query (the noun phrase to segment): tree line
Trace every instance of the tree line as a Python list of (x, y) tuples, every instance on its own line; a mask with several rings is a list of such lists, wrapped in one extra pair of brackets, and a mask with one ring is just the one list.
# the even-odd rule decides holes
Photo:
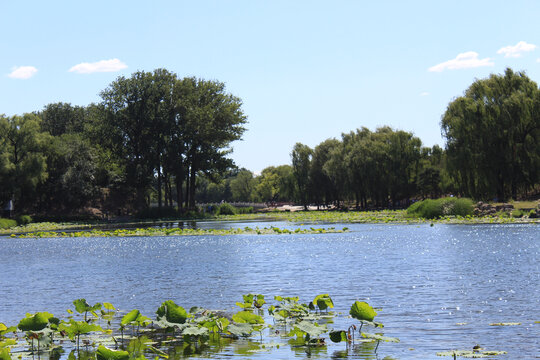
[(194, 209), (197, 202), (241, 201), (270, 202), (294, 202), (304, 205), (353, 205), (359, 208), (405, 207), (411, 200), (451, 194), (485, 200), (507, 200), (540, 193), (540, 89), (523, 73), (507, 69), (504, 73), (475, 81), (463, 94), (450, 102), (441, 120), (442, 133), (446, 140), (445, 149), (438, 146), (426, 147), (412, 133), (384, 126), (374, 130), (363, 127), (324, 141), (312, 148), (299, 142), (291, 151), (291, 163), (267, 168), (257, 175), (246, 169), (238, 169), (230, 158), (230, 143), (242, 137), (246, 122), (241, 100), (227, 92), (223, 83), (189, 77), (181, 79), (164, 68), (150, 72), (137, 72), (128, 77), (120, 77), (101, 92), (101, 102), (82, 107), (63, 103), (49, 104), (39, 111), (11, 117), (0, 115), (0, 204), (13, 199), (19, 212), (40, 213), (65, 213), (90, 206), (112, 211), (118, 207), (131, 212), (144, 210), (154, 203), (160, 208)]
[(156, 200), (160, 207), (176, 205), (181, 209), (195, 207), (195, 196), (198, 177), (203, 176), (215, 180), (234, 164), (229, 157), (231, 141), (240, 139), (245, 129), (246, 117), (243, 112), (241, 99), (226, 92), (224, 83), (190, 77), (181, 79), (165, 69), (158, 69), (152, 72), (137, 72), (128, 77), (119, 77), (100, 93), (102, 102), (84, 107), (61, 103), (49, 104), (40, 111), (12, 117), (0, 116), (0, 203), (13, 200), (19, 211), (43, 213), (48, 212), (65, 213), (85, 206), (123, 208), (127, 211), (139, 211), (149, 206), (152, 200)]

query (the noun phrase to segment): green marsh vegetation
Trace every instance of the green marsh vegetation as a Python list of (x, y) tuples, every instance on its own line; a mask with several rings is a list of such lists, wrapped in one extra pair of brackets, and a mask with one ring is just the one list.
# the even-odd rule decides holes
[[(64, 320), (46, 312), (28, 314), (15, 326), (6, 326), (0, 322), (0, 359), (5, 360), (45, 356), (51, 357), (69, 352), (68, 359), (98, 359), (102, 360), (135, 359), (163, 359), (188, 357), (221, 352), (225, 348), (238, 342), (238, 355), (265, 351), (269, 352), (288, 345), (294, 351), (301, 349), (309, 355), (319, 348), (326, 348), (328, 340), (337, 343), (343, 342), (347, 351), (356, 342), (377, 344), (374, 349), (376, 353), (380, 341), (400, 341), (395, 338), (387, 338), (382, 335), (359, 332), (358, 341), (348, 332), (331, 329), (334, 320), (344, 316), (330, 311), (334, 304), (329, 294), (318, 295), (308, 304), (300, 303), (298, 297), (274, 296), (274, 303), (268, 307), (263, 294), (247, 294), (242, 296), (243, 301), (236, 304), (242, 309), (229, 312), (211, 310), (195, 306), (187, 310), (171, 300), (164, 301), (155, 312), (154, 316), (144, 316), (137, 308), (126, 313), (117, 310), (112, 304), (106, 302), (90, 305), (84, 298), (73, 301), (75, 311), (67, 309), (68, 316)], [(367, 303), (356, 301), (351, 308), (351, 316), (366, 325), (372, 325), (382, 329), (382, 324), (371, 322), (374, 316), (368, 312), (373, 310)], [(243, 348), (247, 343), (249, 350)]]

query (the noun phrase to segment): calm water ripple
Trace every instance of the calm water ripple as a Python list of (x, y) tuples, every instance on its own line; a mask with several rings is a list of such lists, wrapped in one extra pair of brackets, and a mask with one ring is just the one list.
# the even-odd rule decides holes
[[(170, 299), (187, 308), (196, 305), (214, 309), (231, 310), (242, 294), (252, 292), (265, 294), (269, 300), (275, 295), (298, 296), (307, 303), (317, 294), (330, 293), (336, 305), (336, 311), (346, 313), (354, 300), (364, 300), (381, 310), (377, 319), (385, 324), (384, 334), (401, 338), (400, 344), (381, 344), (378, 357), (391, 356), (396, 359), (432, 359), (436, 352), (454, 349), (470, 349), (478, 343), (487, 349), (508, 351), (507, 359), (539, 358), (540, 349), (540, 299), (540, 230), (536, 225), (363, 225), (347, 225), (352, 232), (342, 234), (298, 235), (106, 238), (15, 239), (0, 237), (0, 262), (3, 270), (0, 279), (0, 321), (14, 326), (27, 312), (48, 311), (62, 316), (75, 298), (85, 298), (90, 302), (107, 301), (124, 310), (138, 308), (144, 314), (152, 317), (162, 301)], [(270, 353), (252, 354), (248, 358), (268, 358), (307, 357), (304, 351), (283, 347)], [(330, 346), (311, 356), (323, 358), (346, 356), (345, 345), (339, 344)], [(358, 344), (347, 355), (362, 359), (376, 358), (367, 344)], [(345, 328), (353, 322), (343, 317), (328, 327)], [(239, 343), (214, 357), (227, 357), (234, 354)], [(489, 326), (499, 322), (522, 322), (519, 326)], [(253, 224), (237, 224), (241, 227)]]

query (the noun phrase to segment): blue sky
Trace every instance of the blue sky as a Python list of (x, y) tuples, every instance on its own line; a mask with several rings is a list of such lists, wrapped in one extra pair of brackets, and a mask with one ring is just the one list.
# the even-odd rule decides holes
[(138, 70), (151, 71), (162, 66), (182, 77), (193, 76), (225, 82), (228, 91), (241, 98), (249, 122), (242, 141), (233, 143), (233, 158), (238, 165), (259, 173), (266, 166), (290, 163), (290, 153), (294, 144), (298, 141), (313, 147), (322, 141), (363, 126), (373, 130), (382, 125), (413, 132), (427, 146), (444, 143), (440, 133), (440, 119), (450, 101), (461, 94), (476, 79), (503, 72), (506, 66), (525, 73), (536, 82), (540, 82), (540, 2), (536, 1), (315, 1), (204, 0), (194, 1), (2, 1), (0, 8), (0, 112), (9, 116), (42, 109), (47, 103), (58, 102), (85, 105), (100, 101), (99, 92), (121, 75), (128, 76)]

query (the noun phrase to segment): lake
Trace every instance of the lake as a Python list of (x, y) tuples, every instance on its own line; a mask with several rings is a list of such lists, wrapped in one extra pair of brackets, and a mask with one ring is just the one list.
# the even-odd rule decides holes
[[(351, 232), (336, 234), (204, 236), (196, 237), (65, 238), (15, 239), (0, 236), (0, 262), (2, 269), (0, 280), (0, 322), (15, 326), (26, 312), (47, 311), (64, 318), (74, 299), (85, 298), (91, 303), (107, 301), (124, 310), (139, 309), (145, 315), (155, 319), (155, 311), (163, 301), (171, 299), (185, 308), (197, 306), (234, 312), (235, 303), (248, 293), (263, 293), (270, 305), (274, 295), (299, 296), (301, 302), (309, 303), (317, 294), (330, 293), (337, 313), (342, 313), (329, 328), (345, 329), (355, 321), (346, 317), (352, 302), (359, 300), (381, 309), (376, 319), (384, 324), (384, 335), (400, 338), (400, 343), (380, 343), (377, 358), (389, 356), (395, 359), (442, 359), (435, 353), (455, 349), (470, 349), (477, 344), (488, 350), (501, 350), (509, 353), (495, 358), (508, 359), (538, 358), (540, 351), (540, 242), (539, 225), (401, 225), (331, 224), (339, 228), (347, 226)], [(243, 358), (306, 358), (305, 351), (285, 346), (247, 354), (238, 347), (258, 345), (239, 342), (227, 346), (216, 353), (208, 352), (201, 357), (224, 358), (233, 355)], [(330, 344), (310, 355), (315, 358), (341, 358), (376, 359), (371, 350), (364, 345), (347, 350), (344, 343)], [(213, 224), (224, 227), (257, 226), (251, 223)], [(514, 326), (490, 326), (491, 323), (522, 323)]]

